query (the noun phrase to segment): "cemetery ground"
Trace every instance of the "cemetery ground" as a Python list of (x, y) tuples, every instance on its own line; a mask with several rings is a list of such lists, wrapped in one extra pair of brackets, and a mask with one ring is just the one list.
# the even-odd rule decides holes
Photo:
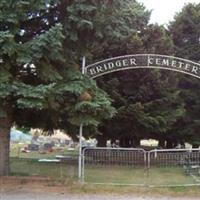
[(102, 199), (109, 200), (126, 200), (130, 199), (137, 200), (170, 200), (198, 200), (200, 195), (199, 187), (189, 187), (159, 188), (140, 187), (124, 186), (92, 185), (84, 185), (79, 183), (75, 181), (69, 181), (64, 183), (53, 181), (49, 181), (41, 178), (37, 178), (14, 177), (5, 179), (0, 181), (0, 200), (9, 200), (13, 199), (18, 200), (24, 199), (25, 200), (36, 200), (34, 199), (43, 200), (67, 199), (74, 200), (98, 200)]
[[(86, 164), (84, 172), (84, 181), (88, 183), (113, 184), (122, 184), (142, 185), (140, 186), (149, 185), (156, 185), (154, 186), (169, 185), (196, 184), (196, 182), (194, 178), (188, 175), (186, 175), (184, 167), (155, 167), (148, 169), (144, 166), (133, 167), (131, 166), (107, 166), (99, 164), (95, 165), (90, 165)], [(38, 151), (31, 151), (28, 153), (24, 153), (20, 152), (20, 144), (12, 145), (10, 162), (11, 166), (11, 175), (16, 176), (24, 176), (45, 177), (54, 180), (64, 181), (67, 180), (78, 181), (78, 154), (77, 150), (67, 150), (67, 148), (61, 149), (56, 150), (45, 153), (41, 153)], [(62, 162), (54, 162), (56, 157), (59, 154), (65, 155), (65, 159), (62, 160)], [(39, 160), (43, 160), (44, 158), (44, 162), (39, 162)], [(46, 159), (51, 162), (45, 162)], [(200, 179), (200, 177), (196, 178)]]
[[(184, 169), (176, 167), (166, 168), (167, 167), (159, 168), (154, 168), (148, 171), (143, 168), (119, 167), (108, 167), (104, 168), (103, 166), (85, 166), (85, 180), (88, 184), (83, 184), (78, 181), (77, 174), (77, 157), (69, 163), (66, 161), (59, 163), (54, 163), (38, 162), (38, 159), (45, 158), (54, 159), (58, 152), (50, 152), (46, 154), (41, 154), (35, 151), (28, 153), (20, 153), (18, 146), (14, 146), (11, 149), (11, 177), (6, 177), (0, 180), (1, 192), (6, 193), (7, 191), (11, 192), (22, 191), (29, 191), (31, 194), (35, 192), (43, 194), (47, 192), (52, 192), (58, 194), (74, 194), (82, 196), (88, 194), (92, 195), (97, 194), (103, 195), (107, 194), (120, 195), (122, 196), (128, 194), (140, 196), (156, 196), (160, 198), (162, 196), (185, 197), (189, 196), (185, 199), (199, 198), (200, 194), (199, 186), (187, 187), (148, 187), (149, 183), (159, 186), (166, 184), (182, 184), (180, 183), (190, 184), (194, 183), (194, 179), (190, 176), (185, 176)], [(93, 183), (108, 183), (110, 182), (120, 184), (124, 182), (129, 184), (140, 184), (144, 187), (128, 185), (116, 185), (102, 184), (98, 185)], [(77, 150), (69, 151), (65, 150), (61, 152), (72, 157), (77, 155)]]

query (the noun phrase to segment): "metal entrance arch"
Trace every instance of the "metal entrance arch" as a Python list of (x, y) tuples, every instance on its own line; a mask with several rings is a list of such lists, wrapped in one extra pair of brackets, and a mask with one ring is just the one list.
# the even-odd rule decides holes
[(83, 69), (83, 73), (89, 77), (89, 78), (94, 79), (103, 75), (117, 71), (128, 70), (128, 69), (149, 68), (162, 69), (167, 70), (174, 71), (190, 75), (197, 78), (200, 78), (200, 64), (192, 61), (177, 57), (164, 55), (154, 54), (136, 54), (132, 55), (128, 55), (110, 58), (95, 63), (84, 67)]
[[(87, 58), (83, 57), (82, 64), (82, 74), (83, 74), (87, 75), (90, 79), (94, 79), (103, 75), (118, 71), (133, 69), (138, 69), (142, 68), (151, 69), (151, 68), (156, 69), (161, 69), (173, 71), (178, 72), (192, 76), (200, 79), (200, 64), (189, 60), (172, 56), (167, 55), (151, 54), (134, 54), (132, 55), (128, 55), (116, 57), (111, 58), (100, 61), (93, 64), (89, 65), (86, 66), (86, 59)], [(79, 161), (78, 174), (79, 180), (81, 180), (82, 174), (82, 134), (83, 126), (81, 123), (79, 131)]]

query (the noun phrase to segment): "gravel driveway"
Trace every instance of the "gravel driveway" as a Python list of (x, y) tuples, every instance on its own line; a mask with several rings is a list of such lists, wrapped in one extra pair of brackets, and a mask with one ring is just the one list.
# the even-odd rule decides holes
[(61, 200), (200, 200), (200, 196), (199, 198), (186, 198), (180, 197), (182, 198), (162, 197), (164, 198), (158, 197), (141, 197), (131, 196), (127, 195), (121, 196), (114, 194), (115, 195), (108, 194), (110, 195), (91, 194), (78, 195), (74, 194), (55, 193), (51, 194), (47, 193), (48, 194), (43, 193), (25, 192), (9, 192), (5, 193), (0, 193), (0, 200), (58, 200), (56, 199)]
[[(72, 183), (66, 186), (61, 184), (61, 185), (55, 183), (51, 185), (49, 181), (45, 181), (41, 179), (9, 178), (9, 177), (6, 179), (0, 179), (0, 200), (200, 200), (199, 188), (188, 190), (181, 192), (180, 190), (179, 194), (182, 196), (174, 198), (176, 197), (170, 197), (170, 193), (166, 193), (159, 189), (159, 193), (153, 193), (150, 189), (138, 188), (132, 189), (134, 188), (121, 188), (115, 189), (117, 188), (104, 188), (104, 186), (97, 188), (93, 186), (83, 187), (85, 186), (77, 183)], [(172, 194), (178, 195), (178, 193), (174, 193), (172, 191), (171, 195)], [(189, 196), (192, 194), (193, 198)], [(150, 196), (153, 194), (154, 196)]]

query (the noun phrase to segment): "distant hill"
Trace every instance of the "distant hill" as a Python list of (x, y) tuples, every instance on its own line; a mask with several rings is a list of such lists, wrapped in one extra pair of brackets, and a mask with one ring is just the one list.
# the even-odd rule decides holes
[(11, 137), (11, 141), (14, 142), (26, 142), (31, 141), (32, 137), (31, 135), (26, 134), (21, 131), (19, 131), (15, 129), (11, 129), (11, 133), (10, 131)]

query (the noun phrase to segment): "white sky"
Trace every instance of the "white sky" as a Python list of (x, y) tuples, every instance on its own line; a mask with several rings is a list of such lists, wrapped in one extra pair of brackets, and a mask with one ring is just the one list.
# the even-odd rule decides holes
[(175, 14), (177, 12), (181, 11), (185, 3), (200, 3), (200, 0), (137, 0), (138, 2), (143, 3), (148, 10), (152, 10), (152, 13), (150, 21), (151, 23), (166, 24), (170, 21), (172, 21)]

